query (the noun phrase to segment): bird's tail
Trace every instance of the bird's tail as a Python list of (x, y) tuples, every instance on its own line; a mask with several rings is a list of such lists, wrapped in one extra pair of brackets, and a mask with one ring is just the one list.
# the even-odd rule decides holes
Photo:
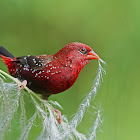
[(14, 58), (14, 56), (8, 51), (4, 48), (5, 47), (0, 46), (0, 55), (2, 55), (7, 57)]
[(1, 57), (3, 61), (6, 65), (7, 66), (9, 71), (12, 76), (13, 74), (14, 76), (15, 72), (14, 68), (15, 69), (14, 67), (16, 59), (14, 56), (3, 47), (0, 47), (0, 57)]
[(14, 59), (14, 56), (3, 47), (0, 46), (0, 56), (5, 64), (8, 66)]

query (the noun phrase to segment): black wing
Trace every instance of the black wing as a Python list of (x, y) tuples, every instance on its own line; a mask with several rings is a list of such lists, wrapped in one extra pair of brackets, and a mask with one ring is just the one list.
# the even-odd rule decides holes
[(31, 56), (30, 55), (26, 56), (18, 57), (16, 58), (22, 65), (27, 66), (33, 69), (37, 69), (38, 70), (43, 69), (46, 63), (45, 63), (44, 59), (43, 59), (38, 56)]

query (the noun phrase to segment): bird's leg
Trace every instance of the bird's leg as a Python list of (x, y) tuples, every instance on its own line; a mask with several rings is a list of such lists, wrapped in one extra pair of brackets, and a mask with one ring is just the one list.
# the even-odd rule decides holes
[(20, 87), (20, 90), (24, 89), (27, 84), (27, 80), (26, 80), (22, 81), (22, 82), (19, 87)]
[(59, 124), (62, 122), (61, 116), (61, 112), (58, 110), (54, 108), (54, 110), (57, 114), (57, 117), (56, 118)]

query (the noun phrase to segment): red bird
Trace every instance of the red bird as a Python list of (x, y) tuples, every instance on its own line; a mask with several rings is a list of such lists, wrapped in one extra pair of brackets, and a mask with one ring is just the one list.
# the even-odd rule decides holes
[(99, 59), (99, 56), (88, 46), (84, 44), (76, 42), (72, 42), (74, 43), (70, 43), (65, 46), (55, 54), (53, 55), (39, 55), (35, 56), (27, 55), (29, 56), (16, 57), (16, 58), (4, 48), (0, 46), (0, 55), (4, 62), (6, 64), (11, 75), (17, 78), (21, 81), (27, 80), (27, 86), (32, 90), (35, 92), (43, 95), (43, 98), (47, 99), (51, 94), (54, 94), (62, 92), (66, 90), (72, 86), (76, 80), (79, 74), (79, 73), (86, 64), (90, 62), (91, 59)]

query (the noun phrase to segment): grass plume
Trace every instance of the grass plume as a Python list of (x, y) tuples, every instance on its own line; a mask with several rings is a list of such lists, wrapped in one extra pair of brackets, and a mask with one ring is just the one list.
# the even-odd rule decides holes
[[(101, 63), (105, 64), (105, 62), (101, 59), (100, 58), (99, 62), (97, 75), (93, 83), (91, 90), (84, 100), (81, 103), (75, 115), (71, 121), (69, 122), (66, 117), (67, 116), (62, 115), (62, 123), (58, 125), (57, 119), (56, 121), (57, 115), (55, 111), (54, 112), (53, 106), (57, 106), (61, 109), (62, 108), (60, 104), (58, 102), (54, 101), (47, 101), (42, 99), (36, 94), (27, 87), (25, 87), (26, 92), (27, 94), (26, 95), (30, 97), (34, 107), (34, 112), (31, 118), (27, 119), (28, 114), (27, 114), (25, 106), (24, 94), (21, 93), (18, 85), (22, 84), (21, 83), (21, 82), (8, 74), (1, 70), (0, 71), (0, 125), (0, 139), (3, 139), (5, 134), (7, 130), (10, 130), (11, 124), (12, 119), (13, 120), (14, 116), (20, 106), (21, 109), (20, 116), (21, 133), (19, 138), (18, 139), (22, 140), (26, 140), (29, 136), (36, 119), (40, 119), (41, 123), (36, 125), (40, 125), (41, 129), (40, 134), (38, 131), (38, 140), (54, 140), (56, 139), (61, 140), (65, 139), (90, 140), (96, 139), (96, 135), (97, 129), (100, 125), (102, 123), (101, 116), (101, 112), (99, 108), (96, 113), (96, 118), (91, 128), (90, 129), (91, 131), (89, 135), (83, 134), (79, 132), (78, 133), (77, 127), (81, 122), (84, 116), (85, 112), (87, 112), (89, 108), (91, 103), (95, 98), (97, 94), (97, 90), (100, 85), (102, 78), (103, 80), (102, 74), (106, 72), (105, 71), (102, 66)], [(13, 81), (8, 83), (6, 81), (7, 78)]]

